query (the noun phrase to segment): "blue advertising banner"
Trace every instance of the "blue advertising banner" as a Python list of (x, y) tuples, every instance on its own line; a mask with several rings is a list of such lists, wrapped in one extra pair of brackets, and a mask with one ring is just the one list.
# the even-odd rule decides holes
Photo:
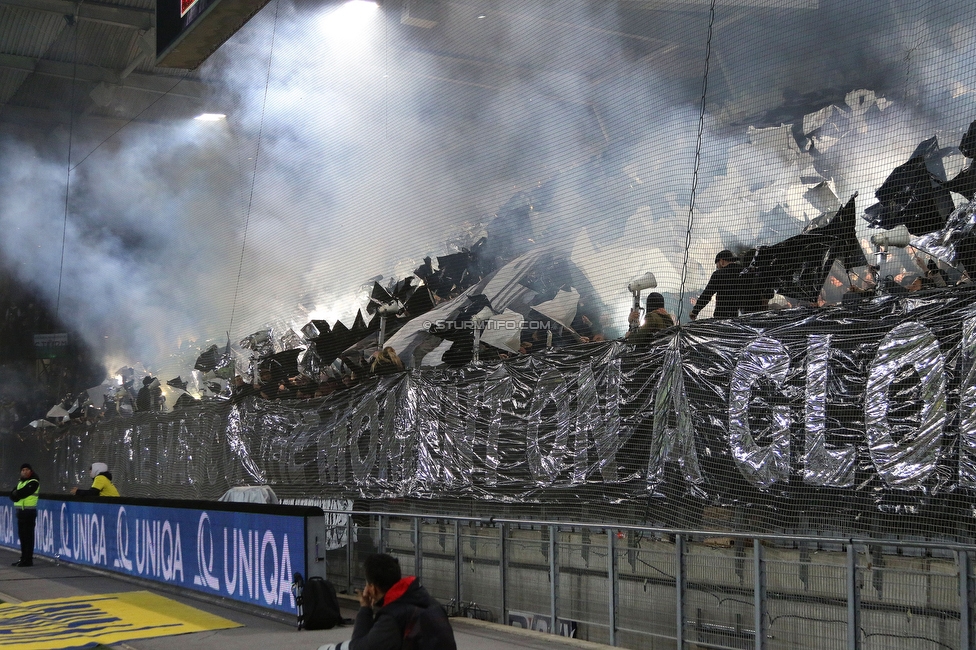
[[(306, 574), (304, 553), (305, 519), (299, 516), (145, 506), (107, 502), (41, 500), (38, 505), (35, 554), (187, 588), (293, 614), (297, 610), (290, 583), (295, 572)], [(11, 503), (0, 506), (0, 545), (19, 549), (15, 511)]]

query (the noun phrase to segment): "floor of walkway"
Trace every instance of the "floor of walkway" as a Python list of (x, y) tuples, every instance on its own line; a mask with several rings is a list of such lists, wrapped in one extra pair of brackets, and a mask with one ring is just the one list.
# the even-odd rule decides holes
[[(67, 564), (57, 564), (44, 558), (36, 559), (33, 567), (21, 568), (9, 566), (17, 559), (16, 553), (0, 548), (0, 601), (14, 604), (31, 600), (143, 590), (153, 592), (242, 624), (237, 628), (118, 643), (109, 647), (121, 650), (265, 650), (272, 648), (295, 650), (315, 650), (322, 644), (338, 642), (350, 638), (351, 626), (319, 631), (298, 631), (294, 622), (272, 612), (265, 614), (229, 602), (198, 596), (194, 592), (180, 591)], [(543, 649), (578, 648), (605, 649), (607, 646), (467, 619), (455, 617), (452, 621), (459, 650)], [(353, 618), (355, 604), (347, 600), (351, 608), (343, 615)]]

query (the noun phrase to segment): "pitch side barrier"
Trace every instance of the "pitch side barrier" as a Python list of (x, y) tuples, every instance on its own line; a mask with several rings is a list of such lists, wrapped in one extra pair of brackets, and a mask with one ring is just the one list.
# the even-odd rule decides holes
[[(35, 555), (106, 570), (293, 614), (297, 611), (291, 585), (294, 573), (325, 576), (325, 525), (323, 511), (317, 507), (183, 500), (130, 498), (96, 499), (44, 493), (39, 498), (35, 548)], [(9, 503), (0, 505), (0, 546), (20, 550), (14, 506)]]

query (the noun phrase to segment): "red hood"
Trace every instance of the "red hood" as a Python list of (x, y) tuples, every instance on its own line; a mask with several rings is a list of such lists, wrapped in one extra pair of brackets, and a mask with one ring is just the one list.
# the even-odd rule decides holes
[(384, 606), (390, 604), (402, 596), (407, 590), (412, 583), (416, 580), (416, 576), (408, 576), (403, 578), (393, 585), (386, 593), (383, 600)]

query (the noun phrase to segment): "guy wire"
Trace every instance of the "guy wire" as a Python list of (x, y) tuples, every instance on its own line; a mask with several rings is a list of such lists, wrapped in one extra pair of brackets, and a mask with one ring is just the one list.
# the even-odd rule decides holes
[(276, 33), (276, 27), (280, 0), (275, 3), (271, 43), (270, 47), (264, 97), (262, 107), (258, 137), (252, 172), (252, 178), (246, 212), (238, 274), (236, 282), (228, 333), (232, 331), (241, 281), (249, 221), (252, 209), (257, 167), (261, 148), (266, 107), (270, 83), (270, 77), (273, 59), (273, 55)]
[(690, 197), (686, 236), (677, 313), (679, 323), (681, 318), (684, 304), (684, 295), (687, 278), (689, 254), (694, 221), (695, 202), (701, 158), (705, 120), (707, 86), (716, 1), (711, 0), (704, 67), (703, 80), (695, 158)]

